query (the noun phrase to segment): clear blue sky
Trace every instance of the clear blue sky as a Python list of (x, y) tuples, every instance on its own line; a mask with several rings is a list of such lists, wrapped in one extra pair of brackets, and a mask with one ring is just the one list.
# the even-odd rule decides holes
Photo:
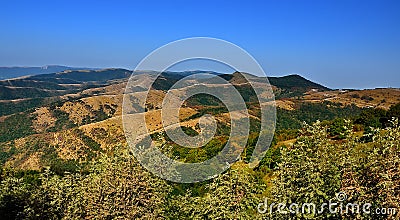
[(0, 66), (40, 66), (50, 64), (87, 67), (123, 67), (131, 69), (148, 53), (162, 45), (182, 38), (200, 36), (220, 38), (236, 44), (248, 51), (258, 60), (269, 75), (274, 76), (296, 73), (332, 88), (347, 88), (400, 87), (400, 1), (379, 0), (373, 1), (338, 0), (288, 1), (284, 0), (266, 1), (87, 1), (30, 1), (6, 0), (0, 2)]

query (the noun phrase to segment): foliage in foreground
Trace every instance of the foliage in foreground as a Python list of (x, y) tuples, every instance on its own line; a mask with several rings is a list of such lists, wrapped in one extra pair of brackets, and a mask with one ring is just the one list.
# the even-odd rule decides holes
[(39, 175), (40, 183), (25, 182), (25, 177), (17, 178), (12, 173), (4, 174), (1, 182), (0, 203), (0, 213), (10, 213), (6, 218), (13, 219), (112, 219), (118, 218), (133, 219), (196, 218), (200, 219), (209, 218), (249, 218), (257, 215), (256, 206), (262, 199), (260, 194), (264, 191), (263, 185), (253, 170), (245, 164), (240, 162), (226, 173), (204, 184), (207, 190), (201, 195), (194, 195), (194, 191), (188, 187), (188, 191), (183, 193), (172, 192), (179, 185), (165, 181), (149, 173), (125, 150), (118, 150), (115, 155), (104, 155), (90, 166), (88, 173), (67, 173), (63, 176), (56, 175), (47, 170)]
[[(353, 125), (348, 121), (340, 121), (333, 128), (340, 132), (332, 138), (332, 129), (320, 122), (311, 125), (306, 125), (299, 131), (300, 135), (294, 145), (289, 147), (271, 148), (268, 158), (273, 161), (266, 161), (257, 169), (250, 169), (244, 161), (237, 162), (231, 169), (214, 179), (203, 183), (195, 184), (176, 184), (162, 180), (146, 171), (126, 150), (119, 149), (112, 155), (105, 154), (83, 171), (75, 173), (66, 173), (62, 176), (54, 174), (47, 170), (41, 173), (21, 173), (11, 170), (2, 170), (0, 177), (0, 211), (3, 219), (113, 219), (118, 218), (141, 219), (260, 219), (268, 217), (275, 219), (398, 219), (400, 208), (400, 158), (400, 127), (398, 121), (393, 121), (392, 126), (372, 131), (367, 142), (364, 137), (357, 137), (352, 131)], [(396, 213), (383, 215), (344, 213), (330, 213), (326, 211), (321, 214), (310, 213), (282, 214), (275, 212), (271, 214), (257, 212), (257, 205), (264, 201), (264, 195), (270, 202), (292, 204), (314, 203), (319, 205), (330, 200), (335, 201), (338, 192), (344, 192), (347, 196), (346, 202), (362, 204), (372, 203), (371, 211), (378, 207), (397, 208)]]
[[(25, 200), (18, 200), (19, 204), (17, 211), (19, 211), (13, 216), (17, 218), (39, 219), (69, 219), (100, 218), (104, 219), (125, 218), (132, 219), (136, 218), (149, 219), (157, 219), (164, 215), (164, 199), (171, 189), (164, 181), (152, 175), (142, 168), (125, 150), (113, 156), (109, 156), (105, 155), (93, 164), (88, 174), (67, 174), (62, 177), (51, 174), (48, 170), (40, 175), (41, 180), (41, 184), (35, 187), (24, 182), (20, 179), (13, 178), (6, 178), (2, 182), (2, 189), (4, 190), (0, 196), (0, 200), (5, 201), (1, 198), (8, 197), (22, 198)], [(0, 206), (0, 211), (7, 211), (7, 206)], [(25, 188), (32, 188), (31, 194), (24, 191)]]
[(253, 219), (260, 216), (258, 215), (256, 207), (262, 200), (261, 193), (265, 190), (265, 186), (257, 177), (256, 173), (252, 170), (245, 163), (239, 162), (232, 167), (229, 171), (219, 176), (208, 184), (207, 185), (208, 192), (202, 196), (193, 196), (191, 189), (181, 195), (173, 195), (168, 206), (169, 214), (168, 218), (175, 219)]
[[(364, 204), (371, 203), (370, 214), (358, 212), (347, 211), (331, 213), (326, 209), (322, 214), (310, 213), (301, 211), (297, 213), (276, 214), (272, 217), (286, 219), (290, 218), (331, 219), (345, 218), (356, 219), (390, 219), (399, 218), (400, 204), (400, 129), (397, 119), (391, 127), (381, 130), (376, 130), (371, 142), (365, 143), (359, 138), (350, 135), (350, 131), (346, 132), (347, 136), (345, 140), (330, 140), (328, 129), (318, 122), (311, 126), (306, 125), (302, 131), (302, 135), (291, 148), (281, 150), (282, 156), (272, 190), (270, 201), (289, 205), (295, 203), (301, 205), (307, 203), (313, 203), (317, 205), (317, 213), (320, 209), (320, 205), (329, 201), (340, 202), (337, 198), (338, 192), (344, 192), (348, 198), (342, 203)], [(396, 213), (382, 215), (374, 213), (377, 208), (396, 208)], [(352, 128), (351, 124), (347, 121), (347, 131)]]

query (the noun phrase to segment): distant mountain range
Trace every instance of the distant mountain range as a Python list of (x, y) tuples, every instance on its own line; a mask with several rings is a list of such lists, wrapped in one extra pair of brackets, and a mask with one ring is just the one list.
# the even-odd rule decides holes
[[(283, 131), (279, 137), (291, 139), (303, 122), (311, 123), (317, 120), (330, 122), (336, 118), (356, 118), (365, 110), (377, 112), (380, 118), (386, 117), (384, 111), (398, 104), (400, 99), (400, 89), (344, 90), (333, 90), (298, 75), (291, 75), (280, 77), (268, 77), (275, 97), (262, 82), (264, 78), (241, 72), (229, 74), (201, 70), (177, 72), (167, 71), (160, 74), (155, 71), (132, 71), (125, 69), (114, 68), (89, 70), (68, 69), (57, 72), (39, 74), (4, 80), (0, 80), (0, 165), (24, 169), (40, 170), (47, 166), (59, 171), (61, 166), (69, 171), (90, 161), (121, 146), (127, 146), (122, 121), (124, 99), (128, 97), (132, 101), (126, 112), (132, 114), (140, 110), (145, 111), (147, 129), (158, 136), (160, 141), (168, 141), (165, 131), (162, 127), (162, 114), (163, 101), (171, 87), (184, 77), (191, 76), (189, 80), (174, 89), (179, 90), (180, 94), (190, 94), (191, 89), (198, 86), (208, 91), (226, 87), (227, 83), (216, 80), (218, 76), (232, 84), (246, 103), (250, 116), (250, 137), (258, 138), (252, 134), (258, 133), (261, 125), (261, 105), (269, 106), (271, 104), (276, 106), (276, 131)], [(214, 116), (216, 124), (216, 136), (211, 143), (217, 143), (221, 140), (227, 140), (231, 130), (231, 116), (223, 103), (215, 97), (205, 94), (190, 96), (182, 105), (179, 111), (180, 125), (187, 135), (199, 134), (202, 129), (198, 122), (203, 115), (209, 114)], [(219, 147), (208, 151), (203, 147), (201, 155), (213, 155)], [(137, 103), (150, 88), (144, 107)], [(128, 79), (131, 75), (131, 86), (126, 90)], [(264, 91), (257, 96), (254, 91)], [(208, 75), (193, 75), (204, 72)], [(373, 123), (381, 119), (374, 119)]]
[[(303, 122), (311, 123), (317, 120), (332, 120), (338, 117), (346, 118), (358, 116), (363, 110), (389, 109), (400, 101), (400, 89), (346, 90), (333, 90), (298, 75), (291, 75), (280, 77), (269, 77), (275, 100), (262, 82), (264, 78), (241, 72), (226, 74), (208, 71), (188, 71), (178, 72), (166, 71), (159, 75), (156, 71), (132, 71), (125, 69), (113, 68), (109, 69), (83, 70), (69, 69), (53, 73), (39, 74), (0, 81), (0, 165), (7, 164), (7, 166), (40, 170), (44, 167), (53, 166), (71, 161), (90, 161), (105, 150), (113, 149), (117, 146), (124, 146), (125, 136), (121, 119), (123, 110), (124, 94), (129, 93), (129, 98), (132, 102), (129, 107), (133, 113), (141, 109), (145, 111), (150, 123), (146, 127), (153, 132), (161, 132), (161, 114), (164, 98), (173, 85), (184, 77), (191, 76), (190, 80), (175, 88), (184, 95), (197, 85), (209, 91), (226, 87), (226, 83), (216, 79), (217, 75), (234, 86), (246, 103), (250, 117), (250, 132), (257, 132), (260, 125), (260, 104), (272, 104), (276, 106), (277, 118), (277, 129), (299, 129)], [(217, 98), (202, 93), (188, 98), (180, 109), (181, 124), (189, 135), (201, 132), (198, 122), (203, 115), (210, 114), (216, 117), (218, 139), (230, 135), (230, 117), (223, 103)], [(138, 103), (148, 89), (152, 88), (147, 97), (144, 110)], [(126, 90), (129, 77), (132, 86)], [(254, 90), (261, 91), (261, 96), (257, 96)], [(198, 76), (197, 73), (207, 73), (207, 76)], [(258, 103), (262, 97), (263, 103)], [(167, 140), (163, 134), (162, 140)], [(285, 137), (292, 137), (285, 133)]]
[[(24, 70), (19, 72), (20, 75), (27, 72), (28, 76), (4, 80), (0, 80), (0, 109), (0, 116), (28, 109), (29, 108), (41, 105), (49, 99), (54, 100), (68, 94), (73, 95), (77, 95), (89, 89), (99, 88), (114, 84), (120, 84), (126, 82), (133, 72), (129, 70), (119, 68), (101, 69), (92, 70), (88, 69), (79, 69), (60, 66), (46, 66), (48, 67), (16, 68), (9, 68), (8, 70), (16, 71), (17, 69)], [(212, 80), (213, 75), (220, 76), (238, 87), (244, 92), (252, 94), (251, 89), (247, 86), (238, 84), (245, 82), (242, 73), (225, 74), (209, 71), (189, 71), (175, 72), (167, 71), (158, 76), (159, 80), (154, 79), (158, 75), (156, 71), (138, 71), (133, 73), (138, 76), (138, 90), (146, 90), (149, 88), (139, 86), (140, 82), (151, 80), (155, 81), (152, 87), (163, 92), (167, 90), (178, 81), (184, 77), (200, 73), (208, 73), (209, 77), (194, 77), (194, 80), (199, 82)], [(276, 95), (276, 98), (281, 98), (299, 96), (312, 89), (320, 91), (330, 90), (323, 86), (308, 80), (298, 75), (291, 75), (283, 77), (270, 77), (269, 79)], [(42, 74), (33, 74), (42, 71), (46, 72), (60, 70), (62, 71)], [(252, 80), (256, 81), (261, 78), (248, 74)], [(37, 72), (28, 72), (29, 69)], [(13, 76), (17, 76), (15, 71)]]
[(0, 80), (3, 79), (8, 79), (29, 75), (33, 75), (51, 73), (61, 72), (67, 70), (93, 70), (97, 68), (90, 68), (72, 67), (57, 65), (46, 65), (48, 66), (36, 67), (0, 67)]
[[(47, 69), (42, 67), (37, 69), (31, 67), (37, 71), (49, 71), (62, 69), (62, 71), (53, 73), (39, 74), (23, 77), (4, 80), (0, 80), (0, 100), (8, 100), (47, 97), (56, 96), (81, 91), (90, 87), (92, 88), (109, 84), (114, 80), (127, 80), (133, 72), (125, 69), (116, 68), (93, 70), (88, 69), (78, 70), (60, 66), (48, 66)], [(282, 92), (288, 96), (292, 93), (298, 92), (303, 93), (311, 89), (326, 90), (330, 89), (308, 80), (298, 75), (290, 75), (282, 77), (270, 77), (268, 78), (272, 86), (275, 86), (282, 94)], [(164, 72), (159, 76), (164, 80), (157, 82), (152, 86), (162, 90), (166, 90), (179, 80), (187, 76), (201, 73), (203, 74), (218, 75), (233, 83), (243, 81), (242, 73), (225, 74), (209, 71), (200, 71)], [(134, 73), (148, 75), (155, 77), (158, 72), (139, 71)], [(257, 80), (258, 76), (253, 76), (249, 74), (253, 80)], [(207, 80), (207, 78), (200, 77), (196, 80)]]

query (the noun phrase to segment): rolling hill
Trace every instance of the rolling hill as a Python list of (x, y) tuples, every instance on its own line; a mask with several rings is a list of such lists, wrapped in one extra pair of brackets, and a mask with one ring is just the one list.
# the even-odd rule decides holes
[[(57, 73), (43, 74), (17, 79), (0, 81), (0, 107), (1, 111), (0, 124), (0, 160), (7, 166), (34, 169), (40, 169), (46, 166), (64, 166), (69, 163), (82, 163), (93, 159), (102, 152), (111, 151), (117, 144), (126, 144), (123, 132), (121, 118), (123, 95), (128, 78), (133, 73), (124, 69), (106, 69), (102, 70), (68, 70)], [(387, 109), (400, 101), (400, 91), (396, 89), (387, 89), (343, 91), (332, 90), (297, 75), (269, 78), (276, 96), (276, 104), (278, 108), (278, 129), (300, 128), (302, 121), (312, 122), (316, 120), (332, 120), (337, 117), (354, 117), (370, 107)], [(146, 116), (151, 132), (162, 133), (160, 115), (161, 104), (167, 90), (178, 80), (197, 73), (189, 70), (189, 72), (164, 72), (156, 79), (156, 72), (135, 72), (133, 79), (136, 87), (132, 92), (133, 97), (150, 88), (149, 83), (155, 79), (147, 104)], [(198, 119), (205, 114), (215, 115), (218, 126), (218, 139), (223, 138), (229, 131), (229, 116), (223, 105), (213, 98), (199, 95), (191, 98), (185, 103), (181, 113), (182, 125), (189, 134), (199, 132)], [(256, 100), (242, 73), (237, 72), (232, 74), (224, 74), (212, 73), (212, 75), (218, 75), (233, 84), (240, 92), (248, 104), (251, 117), (251, 128), (256, 129), (260, 122), (258, 118), (259, 108), (251, 103)], [(213, 78), (194, 78), (194, 82), (212, 82)], [(248, 74), (251, 81), (258, 82), (262, 78)], [(183, 92), (188, 88), (180, 88)]]
[(83, 68), (71, 67), (56, 65), (46, 65), (48, 66), (36, 67), (0, 67), (0, 80), (3, 79), (8, 79), (25, 76), (29, 75), (33, 75), (50, 73), (61, 72), (67, 70), (84, 70), (97, 69), (95, 68)]

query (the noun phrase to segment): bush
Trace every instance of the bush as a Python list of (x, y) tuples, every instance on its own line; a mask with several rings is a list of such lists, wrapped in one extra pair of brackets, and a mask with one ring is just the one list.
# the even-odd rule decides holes
[(357, 94), (353, 94), (351, 95), (350, 96), (350, 97), (355, 98), (359, 98), (361, 97)]
[(371, 97), (366, 95), (364, 95), (360, 98), (363, 100), (368, 101), (372, 101), (375, 99)]
[(342, 213), (338, 212), (334, 214), (327, 212), (321, 214), (309, 213), (302, 213), (281, 215), (277, 214), (273, 218), (292, 219), (300, 218), (321, 219), (396, 219), (400, 217), (399, 213), (380, 215), (376, 215), (372, 211), (379, 207), (400, 209), (400, 192), (398, 188), (400, 184), (400, 148), (400, 127), (397, 119), (391, 126), (373, 133), (371, 138), (373, 142), (369, 143), (362, 143), (357, 137), (349, 136), (340, 142), (329, 139), (327, 129), (318, 122), (311, 126), (306, 125), (300, 138), (291, 148), (282, 148), (281, 163), (278, 164), (279, 168), (276, 173), (276, 177), (273, 182), (271, 201), (288, 204), (295, 203), (299, 204), (312, 203), (319, 205), (330, 200), (338, 202), (336, 198), (336, 193), (343, 192), (348, 196), (344, 203), (362, 204), (371, 203), (371, 214)]
[(329, 130), (329, 135), (335, 138), (336, 139), (344, 139), (349, 135), (352, 130), (349, 129), (353, 126), (350, 123), (350, 121), (348, 121), (342, 118), (337, 118), (336, 120), (335, 118), (329, 127), (328, 132)]
[(257, 206), (262, 200), (262, 193), (265, 188), (261, 180), (257, 178), (254, 171), (249, 168), (245, 163), (236, 163), (230, 170), (214, 179), (208, 184), (207, 183), (208, 192), (201, 196), (193, 196), (191, 189), (181, 195), (175, 195), (170, 198), (167, 210), (167, 219), (253, 219), (262, 217), (257, 212)]

